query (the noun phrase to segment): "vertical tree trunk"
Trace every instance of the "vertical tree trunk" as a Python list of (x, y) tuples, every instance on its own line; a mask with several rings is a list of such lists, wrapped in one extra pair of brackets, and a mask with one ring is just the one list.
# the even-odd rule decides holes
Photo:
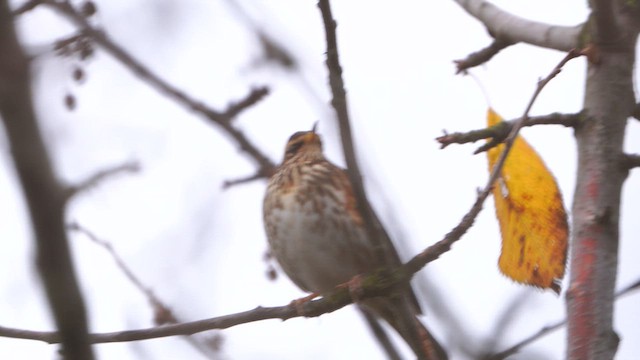
[(63, 347), (63, 355), (65, 359), (89, 360), (94, 359), (88, 336), (85, 309), (78, 285), (76, 280), (64, 226), (65, 195), (53, 172), (43, 140), (40, 134), (32, 104), (29, 63), (18, 42), (8, 4), (6, 0), (0, 0), (0, 113), (8, 136), (12, 158), (27, 202), (37, 244), (37, 263), (60, 336)]
[(568, 329), (567, 358), (579, 360), (598, 359), (612, 359), (615, 355), (619, 339), (613, 329), (614, 291), (618, 266), (619, 219), (621, 190), (628, 171), (623, 165), (623, 142), (626, 123), (635, 105), (632, 82), (637, 32), (637, 20), (626, 19), (622, 10), (623, 5), (616, 6), (602, 2), (595, 4), (593, 18), (588, 25), (595, 51), (590, 58), (584, 102), (585, 115), (575, 132), (578, 148), (577, 184), (574, 198), (572, 240), (570, 265), (571, 281), (567, 295)]

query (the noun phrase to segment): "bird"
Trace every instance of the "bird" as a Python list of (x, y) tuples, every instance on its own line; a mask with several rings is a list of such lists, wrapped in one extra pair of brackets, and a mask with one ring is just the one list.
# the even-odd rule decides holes
[[(376, 251), (375, 242), (368, 236), (363, 216), (358, 209), (353, 187), (345, 170), (333, 164), (325, 158), (321, 139), (314, 125), (311, 131), (300, 131), (291, 135), (286, 145), (283, 160), (269, 179), (263, 202), (263, 221), (271, 253), (289, 278), (302, 290), (316, 294), (326, 293), (363, 275), (388, 266), (399, 266), (401, 261), (388, 235), (382, 230), (388, 260), (381, 260)], [(355, 301), (365, 312), (372, 313), (388, 322), (402, 337), (419, 359), (447, 360), (447, 353), (416, 316), (422, 312), (409, 283), (399, 290), (388, 295)], [(373, 210), (371, 216), (378, 229), (383, 229)]]

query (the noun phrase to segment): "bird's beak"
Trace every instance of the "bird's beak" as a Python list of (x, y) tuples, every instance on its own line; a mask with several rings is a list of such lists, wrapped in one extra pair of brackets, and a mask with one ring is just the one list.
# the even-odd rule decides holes
[(312, 130), (311, 128), (311, 132), (315, 134), (316, 132), (317, 127), (318, 125), (318, 121), (316, 121), (313, 125)]

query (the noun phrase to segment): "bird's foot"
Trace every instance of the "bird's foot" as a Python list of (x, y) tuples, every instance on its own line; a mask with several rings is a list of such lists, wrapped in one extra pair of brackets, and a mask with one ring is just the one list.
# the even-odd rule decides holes
[(291, 301), (290, 306), (293, 306), (296, 310), (297, 314), (301, 316), (306, 316), (306, 312), (304, 310), (304, 304), (316, 298), (321, 294), (314, 292), (307, 296)]
[(337, 288), (347, 288), (352, 299), (354, 303), (357, 303), (361, 298), (363, 294), (362, 283), (363, 285), (363, 276), (359, 274), (360, 275), (356, 275), (348, 281), (337, 286)]

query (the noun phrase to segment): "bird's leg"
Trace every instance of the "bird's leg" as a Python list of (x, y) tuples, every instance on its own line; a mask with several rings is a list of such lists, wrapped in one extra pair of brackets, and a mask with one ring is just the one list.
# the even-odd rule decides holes
[(356, 275), (346, 282), (339, 285), (335, 288), (347, 288), (349, 292), (350, 296), (354, 303), (357, 303), (361, 298), (363, 294), (362, 283), (363, 285), (363, 275), (360, 274)]
[(316, 292), (314, 292), (309, 295), (292, 301), (291, 300), (290, 306), (293, 306), (296, 310), (297, 314), (301, 316), (306, 316), (306, 314), (304, 310), (304, 304), (320, 296), (320, 294)]

